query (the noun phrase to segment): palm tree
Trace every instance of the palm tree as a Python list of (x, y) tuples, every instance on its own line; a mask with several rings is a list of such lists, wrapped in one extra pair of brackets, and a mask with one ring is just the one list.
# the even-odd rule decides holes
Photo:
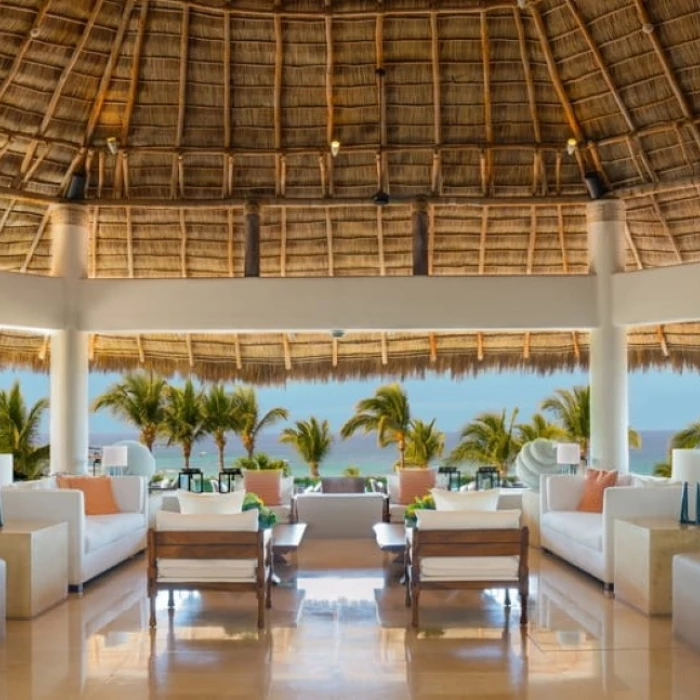
[(260, 417), (260, 410), (255, 389), (251, 387), (237, 387), (232, 398), (235, 421), (234, 431), (238, 434), (249, 459), (254, 454), (257, 437), (260, 431), (266, 427), (270, 427), (279, 421), (288, 419), (288, 412), (286, 408), (275, 407)]
[(206, 434), (205, 424), (206, 418), (204, 407), (203, 394), (195, 390), (192, 380), (188, 378), (183, 389), (172, 387), (168, 388), (163, 429), (168, 438), (168, 445), (179, 444), (182, 448), (186, 470), (190, 465), (192, 446)]
[[(552, 412), (563, 428), (565, 438), (579, 443), (584, 458), (588, 461), (591, 434), (590, 423), (590, 387), (578, 385), (571, 390), (563, 389), (557, 389), (554, 394), (543, 401), (540, 407), (544, 410)], [(640, 448), (642, 443), (640, 434), (632, 428), (628, 428), (628, 438), (630, 447), (634, 449)]]
[(365, 434), (376, 431), (378, 438), (378, 444), (383, 447), (396, 442), (399, 453), (399, 465), (402, 469), (405, 465), (406, 435), (410, 426), (410, 410), (408, 398), (402, 387), (397, 383), (382, 386), (375, 391), (375, 396), (359, 401), (356, 407), (356, 414), (341, 427), (341, 436), (346, 439), (362, 428)]
[(551, 440), (558, 441), (567, 436), (564, 430), (561, 426), (550, 422), (540, 413), (535, 413), (531, 419), (531, 423), (519, 424), (515, 427), (519, 431), (519, 436), (522, 443), (529, 442), (539, 438), (543, 438)]
[(116, 417), (132, 424), (139, 430), (139, 440), (151, 451), (158, 435), (162, 429), (164, 417), (165, 397), (167, 385), (165, 380), (150, 373), (129, 373), (124, 376), (123, 380), (108, 387), (107, 391), (95, 399), (91, 410), (96, 411), (106, 408)]
[(42, 416), (50, 404), (46, 398), (42, 398), (29, 408), (24, 401), (19, 382), (15, 381), (9, 391), (0, 390), (0, 452), (13, 454), (14, 475), (19, 480), (36, 478), (41, 472), (49, 458), (50, 445), (37, 445), (38, 433)]
[(502, 476), (506, 474), (517, 455), (522, 445), (521, 441), (515, 434), (515, 423), (519, 410), (515, 407), (508, 418), (506, 408), (500, 414), (493, 412), (485, 412), (478, 415), (473, 422), (466, 424), (460, 436), (460, 442), (453, 450), (450, 456), (450, 461), (471, 463), (475, 465), (493, 465), (498, 468)]
[(700, 446), (700, 422), (695, 422), (690, 424), (685, 428), (674, 434), (671, 440), (670, 449), (694, 449)]
[(210, 387), (209, 392), (203, 396), (203, 407), (205, 419), (205, 431), (212, 436), (217, 447), (219, 455), (219, 471), (224, 470), (224, 454), (227, 442), (227, 433), (234, 430), (237, 424), (232, 395), (228, 393), (223, 386), (216, 384)]
[(428, 423), (418, 419), (412, 419), (410, 425), (409, 430), (406, 435), (406, 448), (405, 461), (414, 466), (427, 467), (431, 461), (442, 456), (445, 445), (445, 434), (435, 428), (435, 419)]
[(307, 421), (297, 421), (294, 428), (287, 428), (281, 433), (280, 442), (292, 445), (304, 462), (308, 464), (313, 478), (319, 477), (319, 465), (328, 455), (331, 449), (333, 439), (328, 421), (319, 422), (317, 418), (313, 416)]

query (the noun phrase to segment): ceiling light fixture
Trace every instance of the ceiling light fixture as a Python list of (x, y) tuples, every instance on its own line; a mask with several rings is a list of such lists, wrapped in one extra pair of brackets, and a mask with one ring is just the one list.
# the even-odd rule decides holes
[(526, 9), (526, 0), (517, 0), (517, 4), (519, 8), (519, 9), (524, 10)]
[(345, 334), (345, 331), (340, 329), (336, 329), (330, 331), (331, 336), (336, 339), (342, 338)]
[(112, 155), (116, 155), (118, 153), (120, 144), (117, 138), (112, 136), (106, 139), (106, 144), (108, 149)]
[(654, 25), (650, 23), (646, 23), (642, 25), (642, 30), (645, 34), (649, 35), (653, 33), (654, 33)]
[(566, 147), (568, 155), (572, 156), (575, 154), (578, 144), (576, 139), (572, 137), (568, 139)]
[(340, 141), (336, 140), (334, 140), (330, 142), (330, 151), (333, 158), (337, 157), (340, 151), (341, 145)]

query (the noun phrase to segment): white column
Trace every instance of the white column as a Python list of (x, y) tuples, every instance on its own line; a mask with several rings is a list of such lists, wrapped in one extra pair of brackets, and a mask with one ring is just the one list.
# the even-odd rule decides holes
[(52, 257), (51, 274), (65, 278), (66, 288), (66, 308), (64, 329), (53, 334), (51, 340), (50, 373), (50, 422), (51, 472), (83, 473), (87, 471), (88, 449), (88, 378), (89, 372), (87, 334), (78, 331), (77, 304), (78, 297), (77, 282), (87, 276), (87, 259), (88, 233), (87, 209), (82, 206), (73, 204), (54, 205), (51, 213), (52, 241)]
[(587, 210), (589, 254), (592, 273), (596, 274), (599, 324), (591, 333), (590, 350), (591, 422), (591, 441), (589, 455), (589, 465), (596, 467), (627, 472), (629, 468), (628, 418), (628, 365), (626, 328), (613, 324), (613, 274), (624, 270), (626, 250), (625, 245), (625, 204), (618, 200), (599, 200), (588, 203)]

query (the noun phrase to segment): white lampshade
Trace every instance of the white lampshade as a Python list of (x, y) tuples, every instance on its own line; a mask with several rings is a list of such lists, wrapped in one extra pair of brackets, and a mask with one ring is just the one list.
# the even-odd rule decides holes
[(106, 446), (102, 448), (102, 468), (119, 467), (124, 467), (128, 466), (128, 446), (116, 445)]
[(700, 449), (672, 449), (672, 479), (676, 481), (696, 483), (700, 482)]
[(556, 463), (562, 465), (579, 465), (581, 458), (581, 446), (577, 443), (557, 443), (556, 456)]
[(13, 483), (13, 454), (0, 454), (0, 487), (2, 487)]

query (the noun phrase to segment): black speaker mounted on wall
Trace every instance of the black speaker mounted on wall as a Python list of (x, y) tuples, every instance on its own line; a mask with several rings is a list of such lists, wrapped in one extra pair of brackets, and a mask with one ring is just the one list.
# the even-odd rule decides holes
[(601, 177), (598, 172), (592, 171), (585, 173), (584, 178), (585, 184), (591, 199), (596, 200), (601, 198), (609, 191), (603, 182)]
[(83, 200), (85, 197), (86, 175), (84, 172), (77, 172), (72, 175), (66, 196), (67, 199), (72, 201)]

